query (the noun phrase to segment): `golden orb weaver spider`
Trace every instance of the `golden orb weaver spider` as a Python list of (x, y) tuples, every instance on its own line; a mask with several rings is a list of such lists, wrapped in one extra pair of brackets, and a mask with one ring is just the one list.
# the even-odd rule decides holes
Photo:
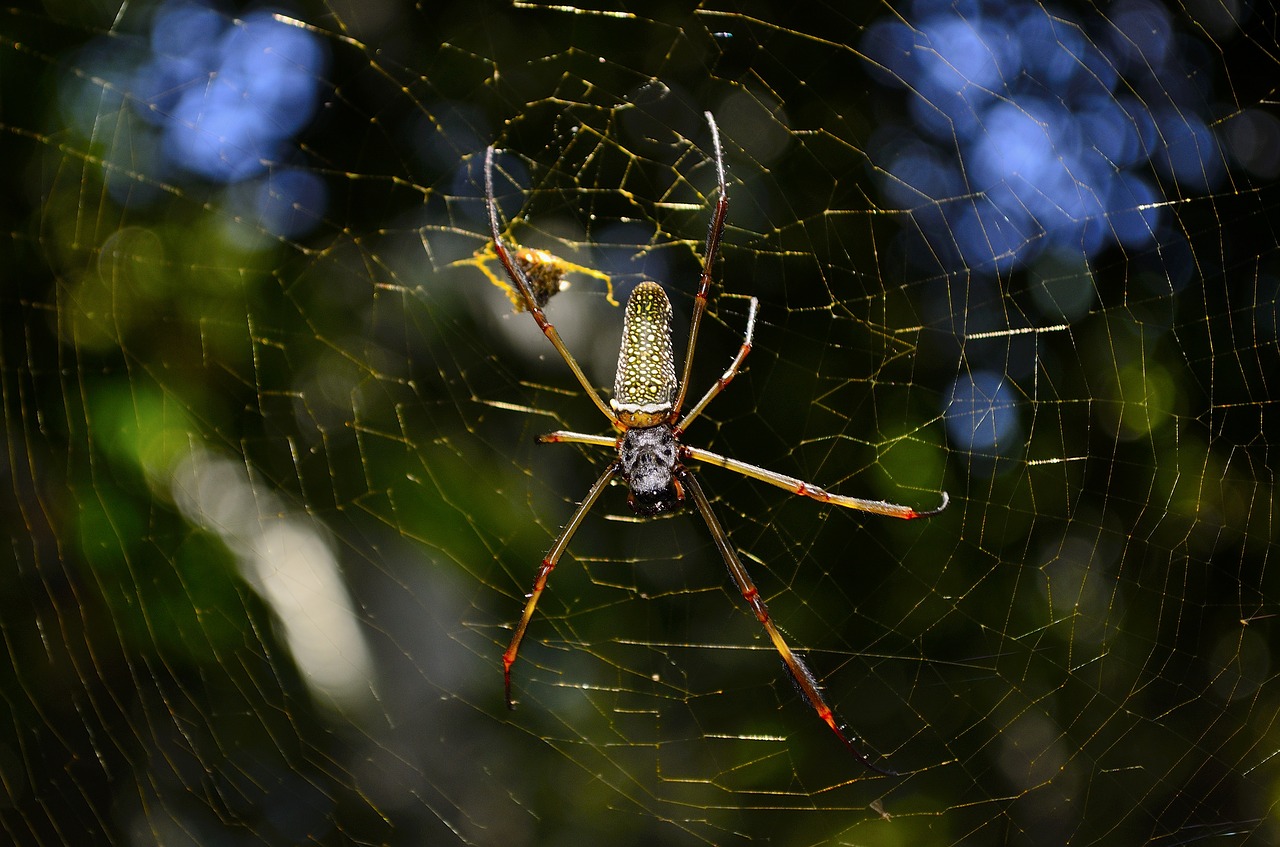
[(484, 169), (486, 203), (494, 250), (529, 312), (599, 410), (608, 418), (617, 436), (558, 431), (538, 437), (541, 443), (579, 443), (615, 449), (616, 453), (546, 553), (509, 646), (502, 656), (507, 707), (512, 708), (511, 673), (522, 640), (549, 577), (585, 517), (614, 477), (621, 474), (629, 489), (628, 503), (637, 515), (650, 516), (669, 511), (691, 499), (704, 520), (736, 586), (757, 617), (809, 705), (863, 765), (884, 775), (895, 776), (893, 771), (876, 765), (851, 743), (820, 692), (816, 677), (785, 641), (771, 619), (765, 603), (718, 520), (703, 489), (684, 462), (695, 461), (714, 465), (819, 501), (864, 512), (905, 519), (933, 516), (947, 507), (949, 496), (942, 491), (942, 504), (927, 512), (891, 503), (832, 494), (801, 480), (681, 443), (683, 432), (735, 377), (751, 349), (759, 301), (751, 296), (744, 340), (728, 368), (688, 412), (681, 415), (689, 383), (699, 328), (707, 305), (713, 269), (725, 225), (728, 200), (720, 137), (713, 115), (706, 112), (714, 150), (719, 195), (705, 245), (703, 267), (693, 309), (681, 378), (677, 383), (671, 343), (672, 306), (661, 286), (651, 281), (640, 282), (627, 301), (613, 398), (607, 406), (545, 315), (524, 268), (508, 251), (500, 232), (493, 186), (493, 146), (486, 150)]

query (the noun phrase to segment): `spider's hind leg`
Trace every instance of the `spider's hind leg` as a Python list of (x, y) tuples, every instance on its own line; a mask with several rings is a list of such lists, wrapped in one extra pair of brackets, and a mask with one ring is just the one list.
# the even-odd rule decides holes
[(543, 560), (520, 619), (515, 628), (510, 644), (502, 656), (506, 701), (509, 708), (514, 708), (511, 685), (511, 667), (515, 663), (520, 645), (540, 597), (553, 570), (585, 517), (619, 469), (619, 462), (615, 460), (606, 468), (562, 530)]
[(896, 772), (876, 765), (849, 740), (820, 691), (815, 677), (800, 657), (792, 650), (774, 624), (764, 602), (711, 508), (710, 502), (692, 473), (682, 467), (676, 475), (691, 494), (693, 500), (704, 519), (735, 583), (769, 636), (800, 691), (824, 723), (831, 729), (850, 752), (867, 768), (886, 776), (899, 776)]

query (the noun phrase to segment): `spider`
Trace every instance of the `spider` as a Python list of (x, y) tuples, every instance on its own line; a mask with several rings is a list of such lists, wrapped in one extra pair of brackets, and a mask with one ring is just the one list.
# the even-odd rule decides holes
[(487, 148), (484, 166), (486, 203), (494, 250), (530, 314), (615, 432), (614, 436), (557, 431), (538, 437), (541, 443), (576, 443), (613, 449), (616, 453), (570, 518), (544, 558), (502, 661), (507, 706), (513, 708), (511, 673), (522, 640), (550, 575), (582, 522), (612, 479), (620, 475), (629, 488), (628, 503), (637, 516), (652, 516), (674, 510), (690, 499), (704, 520), (732, 578), (766, 632), (804, 698), (851, 753), (867, 768), (891, 777), (897, 774), (874, 763), (851, 742), (819, 690), (817, 679), (798, 654), (791, 649), (771, 619), (765, 603), (716, 516), (700, 483), (685, 463), (693, 461), (717, 466), (825, 503), (905, 520), (935, 515), (945, 509), (950, 499), (943, 491), (941, 504), (928, 512), (890, 503), (834, 494), (795, 478), (682, 443), (681, 436), (716, 396), (734, 379), (751, 349), (759, 301), (751, 296), (743, 342), (727, 369), (689, 410), (683, 413), (700, 324), (706, 310), (712, 275), (726, 221), (728, 198), (720, 138), (713, 114), (706, 112), (714, 151), (719, 196), (708, 232), (699, 286), (694, 303), (681, 378), (677, 382), (671, 340), (672, 307), (662, 287), (652, 280), (639, 283), (627, 301), (613, 396), (607, 405), (544, 314), (526, 270), (503, 243), (493, 189), (493, 146)]

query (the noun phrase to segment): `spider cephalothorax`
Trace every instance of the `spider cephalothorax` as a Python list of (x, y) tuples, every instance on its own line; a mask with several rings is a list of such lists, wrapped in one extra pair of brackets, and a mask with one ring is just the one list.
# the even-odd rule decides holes
[(678, 443), (671, 425), (665, 423), (650, 427), (627, 429), (623, 435), (618, 446), (621, 473), (630, 489), (629, 504), (635, 513), (642, 516), (651, 516), (679, 508), (683, 500), (683, 492), (675, 477), (678, 465)]
[(735, 376), (751, 348), (759, 302), (751, 297), (743, 343), (727, 370), (682, 417), (700, 323), (707, 306), (712, 274), (725, 224), (728, 198), (719, 133), (712, 115), (708, 111), (719, 195), (707, 239), (701, 277), (695, 298), (681, 379), (677, 382), (671, 343), (671, 305), (661, 286), (649, 280), (638, 285), (628, 300), (613, 398), (607, 406), (546, 317), (527, 270), (502, 241), (493, 194), (493, 147), (488, 148), (485, 161), (485, 187), (493, 247), (529, 312), (619, 437), (560, 431), (541, 436), (543, 443), (579, 443), (615, 449), (616, 453), (560, 533), (544, 559), (503, 659), (507, 703), (512, 706), (510, 671), (527, 628), (550, 575), (582, 521), (614, 477), (621, 475), (630, 489), (629, 503), (637, 515), (648, 516), (670, 511), (690, 498), (703, 518), (735, 584), (765, 630), (807, 702), (850, 751), (869, 768), (888, 775), (893, 772), (875, 765), (850, 742), (821, 694), (816, 679), (798, 654), (792, 651), (772, 621), (764, 601), (719, 522), (696, 476), (682, 462), (693, 461), (715, 465), (819, 501), (852, 509), (905, 519), (935, 515), (948, 505), (944, 491), (940, 507), (924, 512), (896, 504), (832, 494), (802, 480), (680, 443), (686, 429)]

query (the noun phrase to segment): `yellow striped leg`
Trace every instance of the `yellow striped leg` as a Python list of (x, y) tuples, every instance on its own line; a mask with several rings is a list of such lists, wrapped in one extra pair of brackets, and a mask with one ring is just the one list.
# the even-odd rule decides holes
[(832, 711), (821, 694), (816, 679), (800, 657), (792, 651), (773, 623), (763, 600), (718, 521), (704, 492), (694, 476), (686, 469), (681, 468), (676, 474), (692, 497), (704, 519), (734, 581), (768, 635), (805, 698), (821, 719), (860, 762), (870, 769), (887, 776), (898, 776), (896, 772), (877, 766), (852, 744), (841, 728)]
[(921, 512), (913, 508), (884, 501), (869, 500), (830, 493), (821, 488), (796, 478), (733, 459), (702, 449), (684, 446), (681, 453), (684, 458), (718, 466), (787, 490), (795, 494), (845, 508), (903, 519), (913, 519), (933, 516), (944, 510), (949, 502), (949, 496), (945, 491), (941, 493), (942, 501), (936, 508)]
[(516, 627), (509, 646), (502, 656), (506, 701), (509, 708), (515, 708), (511, 693), (511, 668), (516, 660), (520, 644), (549, 577), (584, 518), (618, 470), (620, 464), (615, 460), (605, 470), (562, 530), (543, 560), (519, 622)]

